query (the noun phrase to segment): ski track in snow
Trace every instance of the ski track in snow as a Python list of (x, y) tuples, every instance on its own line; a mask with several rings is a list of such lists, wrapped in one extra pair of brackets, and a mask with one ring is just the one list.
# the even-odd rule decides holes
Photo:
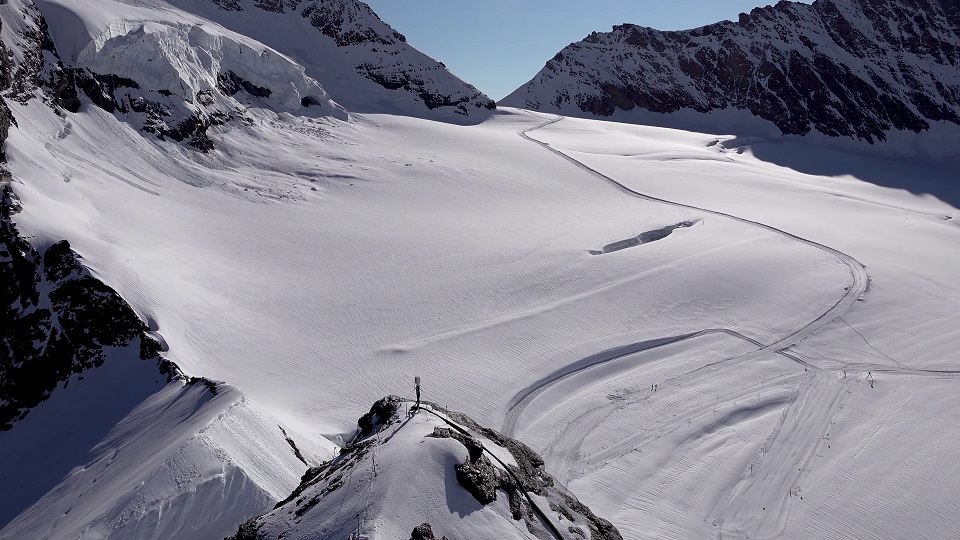
[[(765, 344), (727, 328), (706, 329), (698, 332), (629, 344), (592, 355), (559, 370), (517, 393), (509, 403), (501, 432), (513, 437), (519, 421), (528, 405), (553, 386), (584, 371), (647, 351), (706, 335), (723, 333), (756, 346), (755, 350), (712, 363), (667, 381), (665, 388), (678, 385), (694, 376), (758, 359), (772, 352), (804, 366), (805, 373), (783, 376), (778, 383), (797, 383), (786, 398), (775, 396), (760, 401), (761, 384), (752, 385), (719, 399), (714, 412), (725, 406), (733, 406), (733, 411), (711, 425), (720, 426), (735, 415), (761, 415), (782, 406), (783, 410), (774, 428), (749, 466), (721, 495), (719, 501), (708, 517), (721, 539), (725, 531), (737, 536), (748, 535), (752, 538), (776, 538), (785, 530), (791, 500), (799, 497), (801, 480), (809, 473), (811, 462), (829, 438), (829, 430), (848, 388), (857, 378), (845, 378), (840, 385), (826, 385), (833, 373), (806, 360), (788, 350), (843, 315), (869, 290), (870, 279), (865, 266), (852, 256), (831, 247), (766, 224), (727, 213), (656, 197), (639, 192), (542, 141), (531, 137), (529, 133), (562, 121), (565, 117), (559, 116), (517, 133), (523, 139), (534, 143), (633, 197), (677, 207), (695, 210), (760, 228), (828, 253), (848, 267), (852, 281), (841, 298), (823, 314), (785, 336)], [(554, 439), (544, 456), (556, 470), (567, 470), (579, 461), (581, 477), (589, 467), (597, 468), (667, 433), (676, 431), (694, 419), (707, 413), (699, 408), (687, 410), (657, 430), (626, 437), (588, 457), (580, 455), (580, 447), (602, 419), (612, 414), (610, 405), (592, 408), (564, 426)], [(915, 376), (960, 377), (959, 371), (898, 368), (876, 364), (850, 363), (843, 367), (852, 371), (874, 371)], [(764, 512), (758, 515), (746, 501), (760, 497), (765, 503)], [(756, 406), (735, 405), (755, 393), (759, 397)]]

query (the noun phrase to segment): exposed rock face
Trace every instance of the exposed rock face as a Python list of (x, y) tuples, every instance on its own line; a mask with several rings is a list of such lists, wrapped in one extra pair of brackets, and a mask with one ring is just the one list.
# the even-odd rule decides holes
[[(510, 497), (510, 505), (513, 518), (518, 520), (525, 516), (528, 520), (532, 519), (532, 510), (522, 496), (522, 492), (533, 493), (549, 499), (551, 509), (565, 516), (569, 521), (584, 524), (593, 540), (622, 540), (620, 533), (608, 520), (598, 517), (571, 493), (556, 483), (552, 476), (545, 471), (543, 458), (533, 450), (521, 442), (506, 436), (492, 429), (479, 425), (471, 418), (461, 413), (448, 413), (449, 417), (472, 432), (482, 436), (507, 449), (517, 463), (517, 466), (507, 465), (511, 475), (500, 475), (499, 489), (505, 490)], [(579, 526), (571, 527), (569, 532), (576, 530), (578, 535), (585, 535)]]
[(398, 396), (392, 395), (381, 399), (374, 403), (370, 411), (361, 417), (358, 421), (358, 439), (365, 438), (380, 431), (385, 427), (398, 419), (399, 404), (404, 400)]
[[(141, 359), (156, 361), (161, 372), (173, 376), (175, 367), (159, 358), (160, 345), (146, 334), (147, 327), (114, 291), (88, 273), (66, 241), (55, 244), (41, 254), (20, 236), (6, 206), (0, 215), (0, 303), (4, 308), (0, 315), (0, 430), (10, 429), (16, 421), (26, 416), (31, 409), (50, 396), (57, 386), (72, 376), (104, 364), (104, 347), (139, 346)], [(10, 199), (9, 186), (4, 186), (4, 200)]]
[(479, 459), (458, 464), (455, 468), (457, 480), (467, 491), (471, 493), (478, 502), (485, 505), (497, 500), (497, 490), (500, 486), (500, 475), (486, 456), (481, 456)]
[[(12, 54), (4, 42), (0, 38), (0, 92), (6, 91), (10, 86), (12, 79), (14, 66), (12, 58)], [(4, 148), (4, 144), (8, 136), (9, 129), (13, 121), (12, 115), (8, 106), (2, 95), (0, 95), (0, 164), (6, 161)], [(5, 174), (5, 169), (0, 165), (0, 175)], [(0, 20), (0, 31), (2, 31), (3, 25), (2, 20)], [(0, 178), (0, 183), (4, 180)]]
[[(411, 540), (436, 540), (436, 538), (429, 523), (424, 523), (416, 527), (415, 527), (411, 534)], [(446, 536), (445, 536), (440, 540), (446, 540)]]
[(754, 9), (736, 22), (726, 21), (687, 31), (665, 32), (628, 24), (614, 27), (612, 33), (594, 33), (558, 53), (535, 78), (503, 100), (501, 104), (574, 115), (608, 117), (619, 111), (642, 109), (657, 113), (673, 113), (687, 108), (701, 113), (724, 109), (736, 109), (774, 123), (784, 134), (804, 135), (814, 130), (830, 136), (847, 137), (869, 141), (885, 140), (885, 130), (920, 131), (928, 129), (932, 120), (960, 124), (960, 8), (954, 0), (817, 0), (811, 5), (782, 1), (774, 6)]
[[(157, 361), (159, 372), (172, 376), (177, 372), (175, 366), (159, 357), (160, 345), (147, 335), (147, 326), (114, 291), (89, 274), (65, 240), (54, 244), (41, 253), (19, 234), (12, 217), (21, 207), (10, 185), (12, 179), (2, 164), (4, 160), (3, 145), (14, 122), (4, 98), (0, 96), (0, 307), (0, 404), (0, 431), (10, 429), (71, 376), (104, 364), (104, 347), (138, 346), (141, 359)], [(40, 15), (32, 11), (39, 21), (35, 31), (23, 37), (36, 45), (19, 70), (15, 70), (10, 49), (0, 40), (0, 91), (12, 90), (14, 99), (29, 99), (31, 88), (43, 83), (43, 51), (52, 52)], [(129, 82), (110, 79), (108, 83), (115, 87)], [(63, 71), (47, 70), (47, 82), (55, 81), (50, 74)]]
[(455, 475), (460, 485), (465, 489), (480, 503), (485, 505), (497, 500), (497, 490), (501, 488), (509, 491), (512, 499), (516, 492), (515, 485), (509, 474), (501, 474), (483, 453), (483, 444), (474, 437), (449, 428), (436, 427), (430, 437), (437, 438), (450, 438), (456, 440), (465, 446), (468, 451), (468, 460), (455, 465)]

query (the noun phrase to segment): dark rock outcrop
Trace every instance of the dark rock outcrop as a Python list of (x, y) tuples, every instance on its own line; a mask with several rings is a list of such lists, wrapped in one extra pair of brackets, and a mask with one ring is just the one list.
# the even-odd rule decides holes
[[(533, 514), (523, 497), (523, 492), (532, 493), (545, 497), (550, 501), (551, 509), (565, 516), (571, 521), (578, 521), (585, 524), (594, 540), (622, 540), (620, 533), (609, 521), (597, 516), (571, 493), (556, 482), (550, 474), (545, 471), (542, 457), (525, 444), (477, 423), (468, 416), (457, 412), (448, 412), (447, 416), (456, 423), (508, 450), (518, 465), (507, 465), (511, 475), (500, 475), (498, 488), (504, 490), (509, 495), (511, 511), (514, 519), (519, 520), (525, 517), (528, 523), (533, 519)], [(432, 404), (435, 408), (440, 409), (436, 404)]]
[(482, 456), (474, 461), (468, 460), (455, 466), (456, 477), (461, 486), (465, 488), (477, 501), (484, 505), (491, 503), (497, 499), (497, 490), (500, 486), (500, 475), (486, 456)]
[[(22, 237), (10, 217), (9, 209), (5, 206), (0, 213), (0, 305), (5, 306), (0, 313), (0, 430), (10, 429), (16, 421), (25, 417), (31, 409), (49, 397), (58, 385), (87, 370), (101, 366), (105, 360), (105, 347), (138, 347), (140, 358), (157, 362), (159, 371), (171, 377), (178, 373), (175, 366), (159, 357), (160, 345), (147, 334), (148, 327), (115, 292), (89, 273), (65, 240), (54, 244), (41, 253)], [(10, 198), (10, 186), (4, 186), (4, 201)]]
[[(15, 125), (5, 100), (0, 96), (0, 307), (0, 398), (0, 430), (9, 430), (33, 408), (50, 396), (61, 382), (66, 385), (72, 377), (102, 365), (106, 358), (105, 348), (114, 347), (137, 347), (141, 359), (157, 362), (159, 373), (172, 377), (179, 373), (177, 367), (160, 357), (160, 344), (147, 334), (147, 326), (118, 294), (89, 273), (66, 241), (56, 243), (41, 252), (20, 234), (12, 218), (21, 206), (11, 186), (12, 177), (1, 164), (6, 160), (2, 150), (11, 125)], [(52, 102), (69, 109), (78, 103), (73, 86), (75, 74), (62, 68), (62, 64), (46, 65), (45, 57), (57, 58), (42, 17), (32, 9), (24, 15), (36, 18), (36, 26), (22, 38), (31, 47), (24, 56), (23, 64), (15, 69), (8, 46), (0, 40), (0, 89), (19, 101), (32, 99), (34, 89), (43, 86), (53, 90)], [(85, 79), (112, 89), (136, 84), (114, 77)], [(83, 91), (102, 98), (101, 106), (110, 106), (100, 85), (86, 84)]]
[(266, 98), (270, 96), (272, 91), (268, 88), (258, 86), (242, 78), (231, 70), (218, 75), (218, 88), (226, 94), (232, 96), (237, 94), (242, 90), (253, 96)]
[(608, 117), (619, 111), (641, 109), (657, 113), (674, 113), (686, 109), (700, 113), (734, 109), (773, 123), (784, 134), (804, 135), (814, 130), (829, 136), (859, 139), (870, 142), (883, 141), (888, 130), (919, 132), (929, 128), (931, 122), (942, 121), (960, 124), (960, 10), (954, 0), (817, 0), (811, 5), (782, 1), (773, 6), (755, 9), (735, 22), (726, 21), (691, 30), (666, 32), (624, 23), (607, 33), (594, 33), (560, 51), (535, 78), (503, 100), (502, 104), (577, 115)]
[[(429, 523), (424, 523), (419, 525), (412, 531), (410, 540), (437, 540)], [(447, 536), (443, 536), (440, 540), (447, 540)]]
[[(14, 121), (10, 109), (2, 95), (0, 95), (0, 182), (4, 182), (7, 178), (3, 178), (6, 174), (1, 164), (6, 162), (5, 147), (5, 142), (8, 136), (9, 130)], [(0, 92), (6, 91), (10, 86), (13, 78), (14, 64), (12, 58), (12, 53), (8, 48), (4, 42), (0, 38)], [(2, 20), (0, 20), (0, 31), (3, 27)]]
[(506, 474), (501, 475), (487, 457), (483, 455), (483, 444), (474, 437), (449, 428), (438, 427), (428, 436), (435, 438), (450, 438), (456, 440), (465, 446), (468, 451), (468, 460), (455, 466), (455, 475), (460, 485), (465, 489), (479, 502), (484, 505), (491, 503), (497, 499), (497, 489), (501, 488), (506, 484), (512, 487), (515, 486)]
[(390, 395), (375, 402), (368, 413), (364, 414), (358, 421), (359, 432), (356, 439), (362, 439), (383, 430), (384, 428), (398, 419), (399, 405), (404, 401), (401, 397), (394, 395)]

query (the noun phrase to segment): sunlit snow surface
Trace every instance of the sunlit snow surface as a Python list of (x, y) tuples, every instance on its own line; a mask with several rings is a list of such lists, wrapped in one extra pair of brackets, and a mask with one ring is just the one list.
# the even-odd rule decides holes
[[(171, 358), (189, 374), (227, 381), (269, 414), (302, 432), (338, 440), (377, 397), (407, 392), (415, 375), (423, 377), (425, 396), (517, 437), (545, 455), (548, 468), (598, 514), (611, 520), (626, 537), (944, 537), (960, 528), (956, 491), (960, 453), (949, 426), (957, 425), (957, 361), (960, 241), (956, 209), (936, 198), (873, 185), (851, 176), (815, 176), (761, 159), (765, 147), (803, 159), (845, 159), (797, 142), (732, 141), (733, 137), (570, 119), (542, 125), (556, 117), (508, 109), (479, 126), (463, 127), (384, 115), (357, 115), (347, 122), (250, 109), (249, 120), (209, 130), (217, 149), (208, 155), (148, 138), (96, 108), (62, 118), (43, 108), (11, 105), (21, 128), (11, 132), (8, 153), (24, 208), (17, 224), (38, 242), (67, 238), (94, 272), (158, 327)], [(656, 241), (594, 256), (608, 244), (686, 221), (694, 223)], [(857, 160), (860, 171), (889, 171), (893, 162), (867, 157)], [(904, 172), (950, 178), (951, 163)], [(689, 206), (678, 206), (636, 196), (626, 189)]]

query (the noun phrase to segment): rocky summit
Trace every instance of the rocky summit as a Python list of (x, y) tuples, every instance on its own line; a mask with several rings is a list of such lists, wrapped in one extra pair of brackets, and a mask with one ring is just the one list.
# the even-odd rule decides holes
[(706, 113), (733, 110), (767, 120), (786, 135), (805, 135), (812, 132), (873, 142), (886, 140), (889, 130), (922, 132), (939, 122), (960, 124), (960, 5), (951, 0), (817, 0), (811, 5), (784, 1), (740, 15), (738, 22), (725, 21), (687, 31), (660, 31), (630, 24), (615, 26), (610, 33), (595, 32), (557, 53), (533, 79), (503, 100), (501, 104), (580, 116), (630, 118), (626, 111)]

